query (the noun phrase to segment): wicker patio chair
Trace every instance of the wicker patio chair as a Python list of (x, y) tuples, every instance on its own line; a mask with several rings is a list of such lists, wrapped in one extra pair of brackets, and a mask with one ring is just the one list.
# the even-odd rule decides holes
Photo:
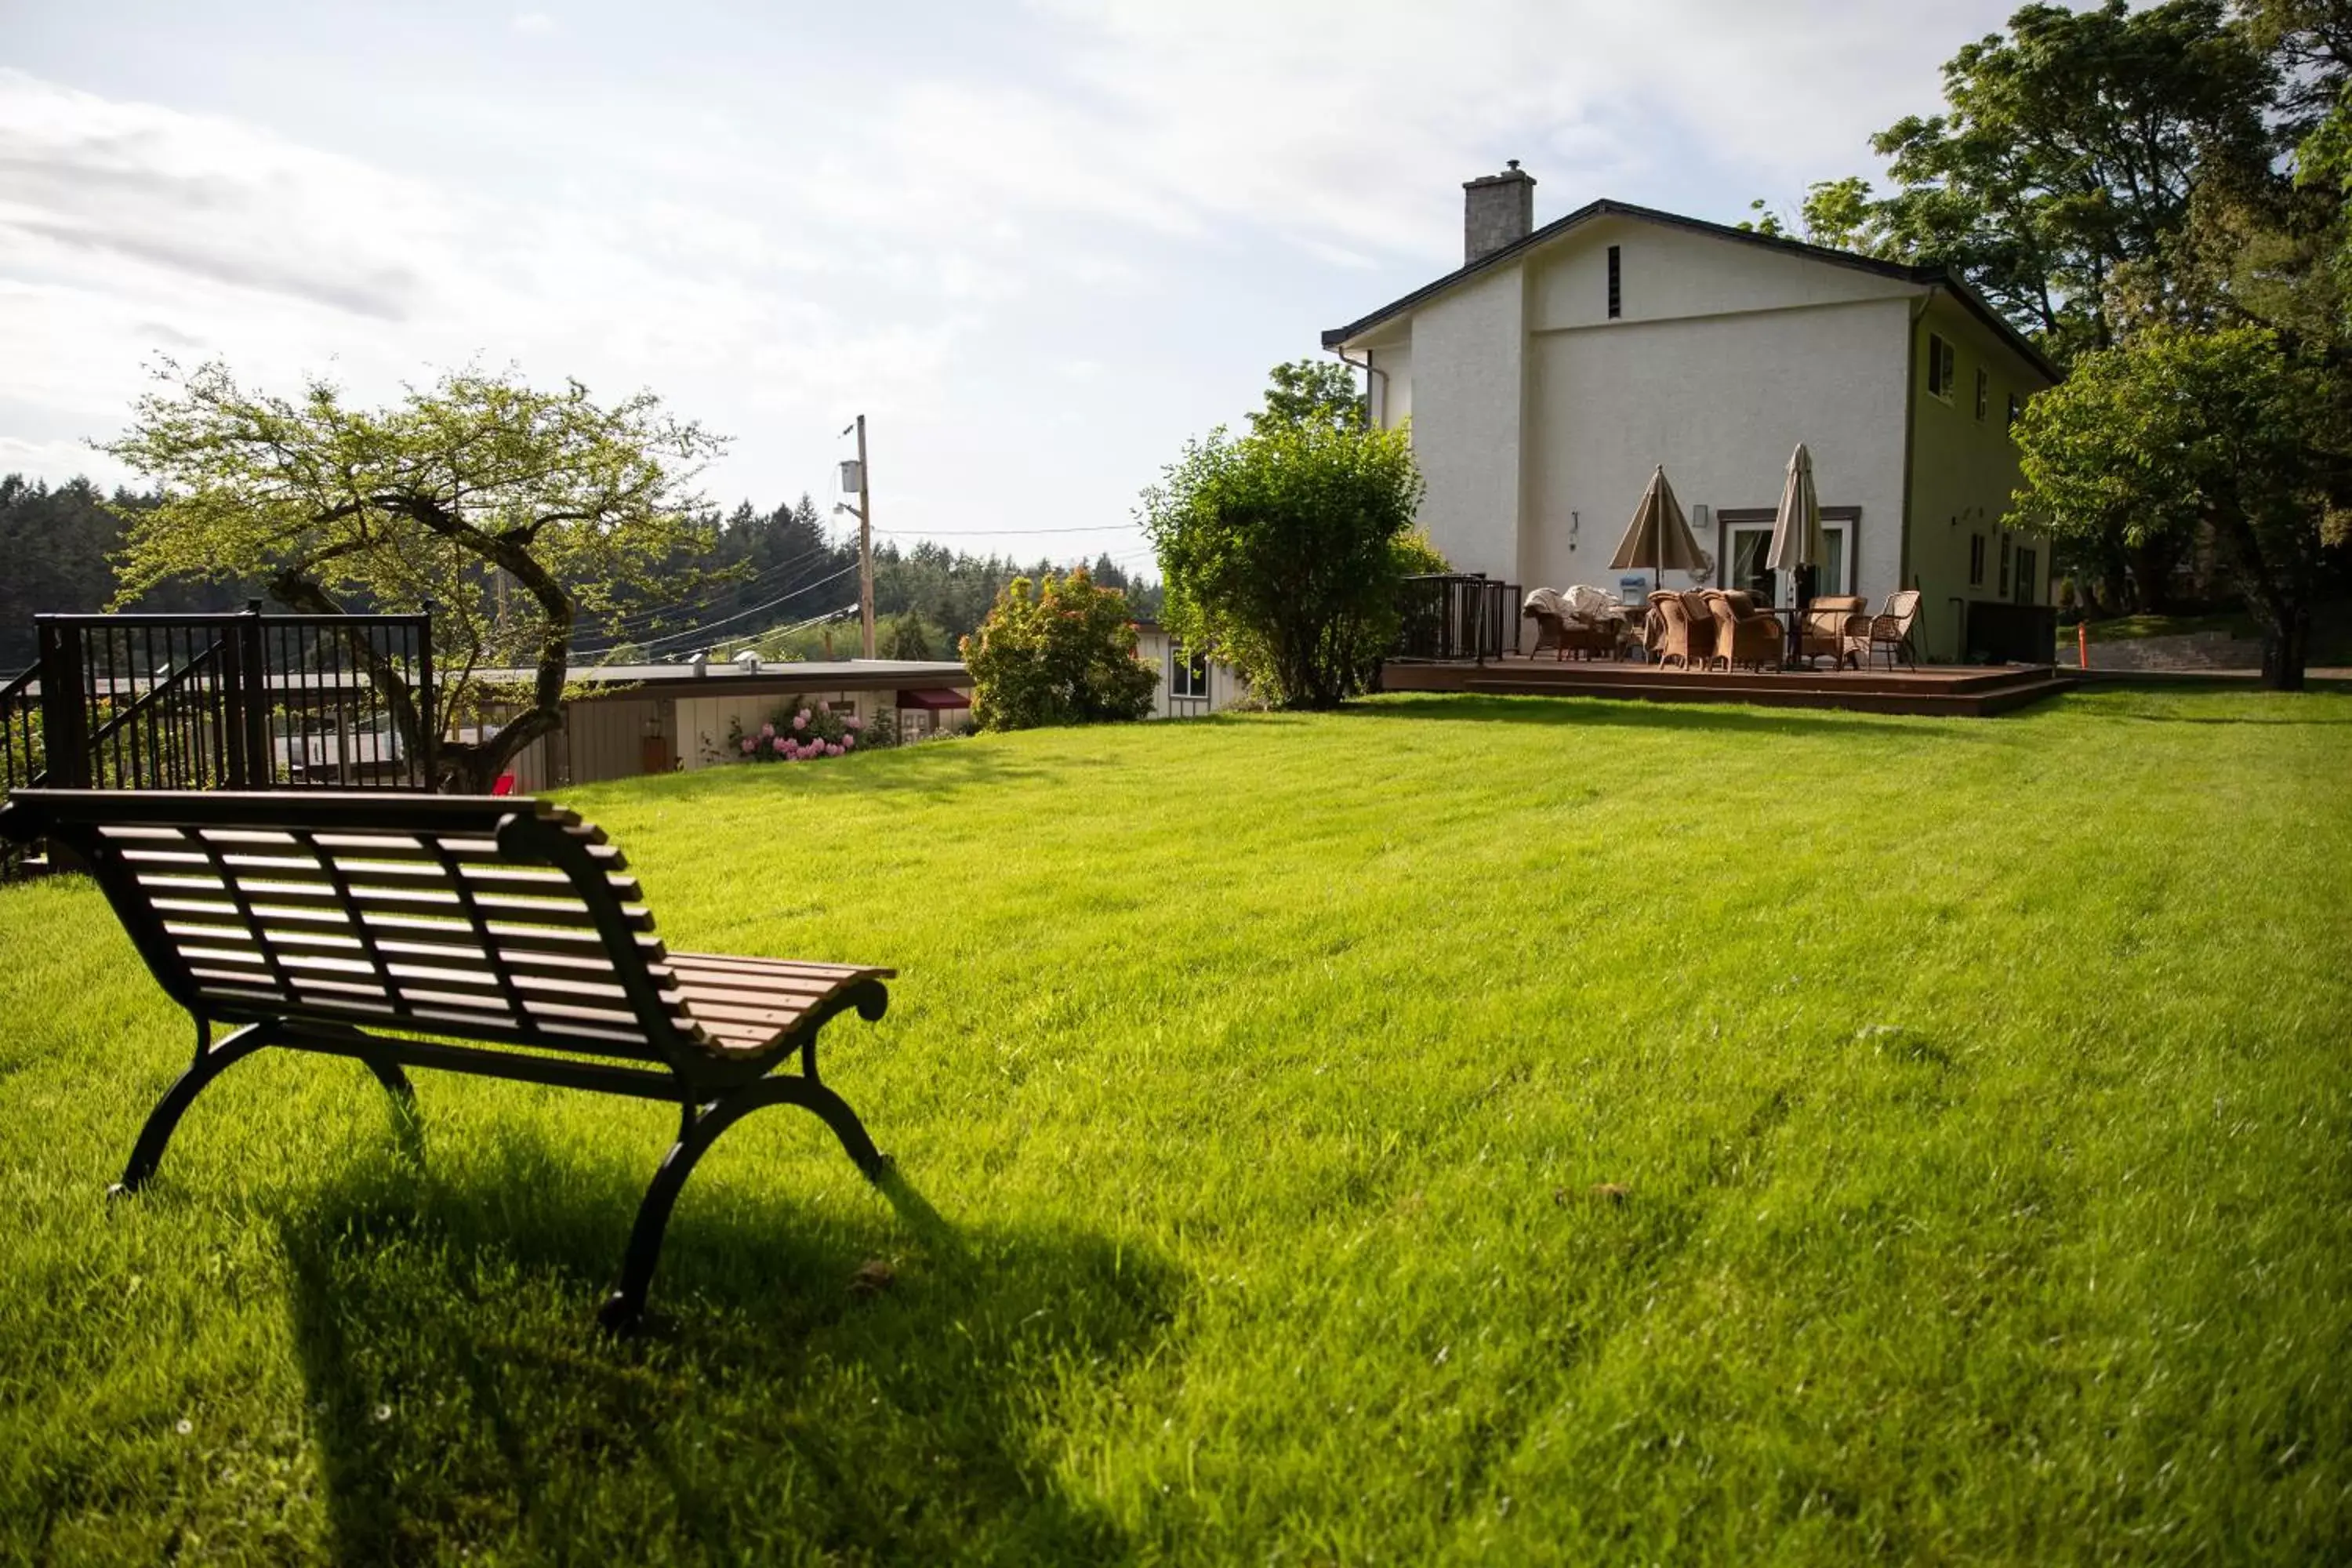
[(1645, 639), (1648, 651), (1662, 668), (1679, 661), (1688, 663), (1688, 617), (1682, 605), (1678, 595), (1668, 594), (1652, 595)]
[(1702, 594), (1716, 625), (1710, 669), (1719, 660), (1727, 670), (1747, 664), (1760, 669), (1768, 661), (1777, 669), (1782, 661), (1782, 626), (1777, 616), (1756, 605), (1745, 592), (1710, 588)]
[(1648, 595), (1642, 615), (1641, 646), (1645, 657), (1664, 663), (1667, 637), (1667, 624), (1663, 606), (1664, 601), (1678, 597), (1670, 592), (1654, 591)]
[(1689, 622), (1684, 668), (1706, 668), (1712, 667), (1717, 635), (1716, 617), (1706, 592), (1692, 590), (1676, 595)]
[(1857, 636), (1867, 636), (1868, 621), (1866, 600), (1858, 595), (1816, 595), (1807, 606), (1800, 627), (1800, 657), (1809, 667), (1817, 657), (1829, 656), (1841, 667), (1855, 657), (1850, 641)]
[(1883, 612), (1870, 619), (1866, 630), (1860, 630), (1847, 638), (1847, 648), (1864, 665), (1881, 649), (1885, 650), (1890, 671), (1899, 653), (1906, 668), (1916, 668), (1916, 651), (1912, 637), (1923, 595), (1917, 590), (1901, 590), (1889, 595)]

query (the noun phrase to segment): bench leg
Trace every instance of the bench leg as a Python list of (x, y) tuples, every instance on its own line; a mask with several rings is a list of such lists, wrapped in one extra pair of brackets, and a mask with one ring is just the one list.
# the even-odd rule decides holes
[(854, 1110), (828, 1087), (803, 1077), (788, 1075), (762, 1080), (701, 1108), (688, 1108), (678, 1138), (662, 1162), (641, 1203), (625, 1252), (620, 1282), (599, 1310), (599, 1321), (607, 1331), (626, 1334), (640, 1323), (674, 1205), (696, 1163), (730, 1125), (750, 1112), (774, 1104), (793, 1104), (811, 1110), (826, 1122), (866, 1178), (878, 1182), (888, 1167), (887, 1158), (877, 1149)]
[[(266, 1026), (256, 1023), (237, 1030), (216, 1044), (201, 1044), (195, 1060), (158, 1102), (143, 1127), (121, 1180), (108, 1190), (111, 1197), (134, 1193), (152, 1177), (180, 1120), (198, 1094), (226, 1068), (272, 1042), (273, 1037)], [(199, 1025), (201, 1039), (205, 1026)]]

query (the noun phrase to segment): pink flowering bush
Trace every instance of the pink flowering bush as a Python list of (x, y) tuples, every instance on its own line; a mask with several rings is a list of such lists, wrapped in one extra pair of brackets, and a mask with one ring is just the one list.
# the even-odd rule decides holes
[(858, 749), (866, 726), (855, 713), (836, 714), (823, 705), (796, 698), (789, 700), (776, 718), (762, 723), (756, 733), (745, 732), (739, 720), (730, 730), (730, 745), (753, 762), (799, 762), (844, 756)]

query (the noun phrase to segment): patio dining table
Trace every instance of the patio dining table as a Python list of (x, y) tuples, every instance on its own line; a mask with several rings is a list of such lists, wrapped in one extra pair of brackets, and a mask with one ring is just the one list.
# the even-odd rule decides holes
[[(1811, 607), (1760, 605), (1757, 607), (1782, 619), (1787, 628), (1782, 668), (1793, 668), (1807, 658), (1801, 651), (1801, 618)], [(1833, 663), (1832, 669), (1844, 668), (1843, 656), (1840, 655)]]

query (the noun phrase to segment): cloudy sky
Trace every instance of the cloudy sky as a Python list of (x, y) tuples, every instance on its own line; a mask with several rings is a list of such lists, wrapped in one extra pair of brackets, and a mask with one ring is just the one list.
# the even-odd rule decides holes
[(489, 4), (0, 0), (0, 471), (123, 478), (83, 444), (117, 431), (155, 355), (225, 359), (247, 380), (288, 390), (320, 372), (371, 397), (468, 361), (618, 394), (646, 386), (735, 442), (706, 482), (715, 500), (773, 503), (808, 490), (826, 505), (848, 416), (870, 416), (877, 526), (1033, 557), (1139, 553), (1134, 498), (1188, 437), (1245, 414), (1274, 362), (1318, 352), (1318, 336), (1459, 263), (1461, 182), (1517, 156), (1537, 177), (1539, 223), (1602, 195), (1727, 221), (1759, 195), (1788, 210), (1810, 179), (1874, 170), (1867, 133), (1937, 99), (1938, 63), (2006, 15), (2007, 0), (1034, 0), (1030, 4)]

